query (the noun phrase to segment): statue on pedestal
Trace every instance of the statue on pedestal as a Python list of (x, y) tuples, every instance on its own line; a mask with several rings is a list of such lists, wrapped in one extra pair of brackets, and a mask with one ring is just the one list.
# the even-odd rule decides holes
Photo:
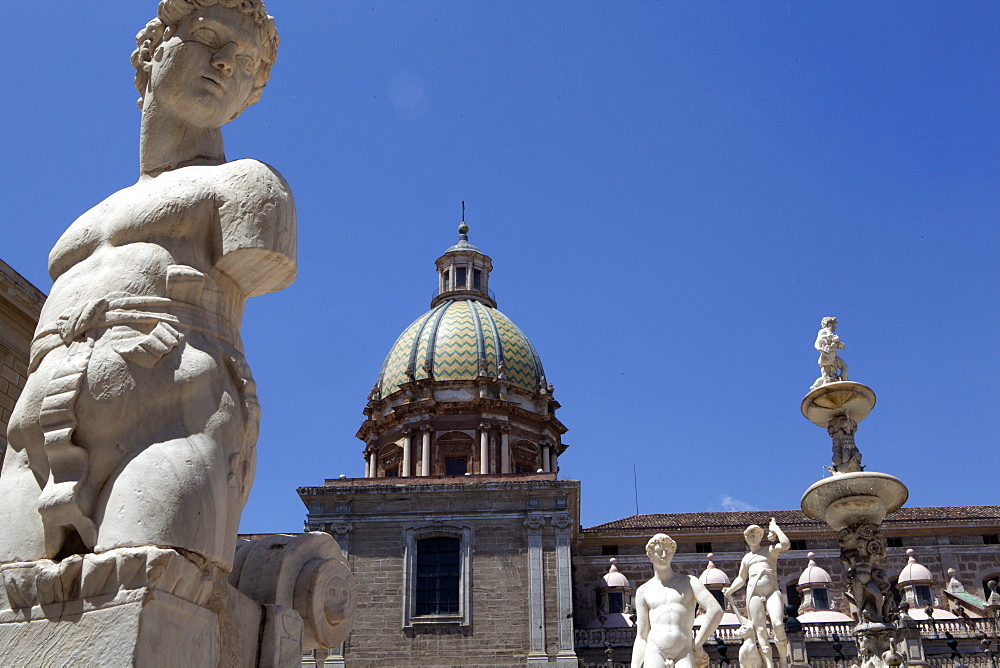
[(226, 161), (220, 128), (260, 98), (276, 56), (278, 35), (260, 0), (164, 0), (156, 17), (139, 34), (133, 56), (141, 115), (139, 182), (115, 193), (74, 221), (49, 254), (49, 270), (54, 282), (32, 341), (28, 380), (11, 417), (0, 492), (7, 505), (0, 518), (0, 562), (52, 559), (142, 545), (170, 546), (192, 553), (227, 572), (232, 566), (239, 518), (253, 479), (259, 416), (255, 385), (243, 353), (240, 326), (246, 298), (286, 288), (296, 274), (296, 224), (294, 203), (287, 183), (275, 169), (255, 160)]
[(746, 585), (746, 597), (747, 617), (754, 630), (757, 647), (766, 668), (773, 668), (774, 664), (768, 634), (768, 620), (778, 653), (779, 665), (783, 668), (787, 666), (788, 646), (783, 624), (784, 599), (777, 576), (777, 561), (779, 556), (790, 548), (790, 542), (772, 517), (767, 532), (757, 524), (747, 527), (744, 534), (749, 551), (742, 559), (739, 573), (730, 586), (722, 591), (728, 597)]
[[(656, 534), (647, 543), (646, 552), (653, 566), (655, 576), (639, 587), (636, 593), (636, 634), (631, 663), (632, 668), (662, 668), (666, 667), (685, 668), (707, 668), (710, 660), (703, 646), (713, 634), (723, 616), (722, 608), (705, 586), (696, 577), (675, 573), (672, 569), (671, 563), (677, 544), (666, 534)], [(698, 605), (705, 611), (704, 621), (692, 643), (691, 633)]]
[(837, 321), (835, 317), (824, 317), (821, 322), (821, 328), (818, 332), (814, 347), (820, 354), (818, 361), (822, 375), (814, 382), (810, 389), (815, 389), (831, 382), (848, 380), (848, 365), (838, 356), (838, 351), (844, 349), (845, 345), (835, 333), (837, 328)]

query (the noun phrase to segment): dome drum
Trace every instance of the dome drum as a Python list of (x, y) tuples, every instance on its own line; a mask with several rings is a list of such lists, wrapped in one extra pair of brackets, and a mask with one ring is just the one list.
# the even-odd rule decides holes
[(428, 311), (405, 328), (387, 354), (364, 411), (366, 419), (356, 435), (365, 442), (366, 477), (382, 477), (549, 474), (558, 472), (558, 457), (567, 448), (560, 440), (566, 429), (554, 416), (560, 404), (552, 397), (553, 387), (546, 379), (540, 358), (525, 334), (498, 309), (487, 284), (493, 261), (469, 242), (464, 222), (460, 227), (460, 240), (436, 261), (440, 288)]

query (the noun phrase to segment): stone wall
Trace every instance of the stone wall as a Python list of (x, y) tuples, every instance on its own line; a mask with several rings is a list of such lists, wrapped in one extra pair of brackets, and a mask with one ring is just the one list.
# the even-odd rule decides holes
[[(531, 577), (529, 534), (541, 537), (541, 566), (542, 608), (536, 611), (545, 635), (540, 660), (555, 660), (560, 651), (559, 576), (556, 535), (561, 531), (570, 536), (578, 527), (579, 482), (555, 480), (553, 475), (438, 478), (331, 480), (323, 487), (298, 490), (310, 511), (306, 525), (312, 530), (328, 530), (347, 548), (348, 558), (357, 580), (358, 606), (354, 629), (344, 647), (343, 660), (348, 666), (473, 666), (527, 665), (531, 651)], [(406, 531), (432, 529), (437, 526), (450, 529), (466, 527), (471, 535), (468, 625), (457, 622), (436, 624), (426, 618), (415, 618), (405, 625), (406, 586)]]
[(11, 413), (26, 380), (30, 344), (44, 300), (46, 296), (5, 263), (0, 260), (0, 463), (6, 446), (6, 433)]

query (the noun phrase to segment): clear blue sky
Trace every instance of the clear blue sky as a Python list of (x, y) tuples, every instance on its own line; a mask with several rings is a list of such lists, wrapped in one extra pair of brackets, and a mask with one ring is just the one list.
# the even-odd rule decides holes
[[(738, 508), (791, 509), (829, 461), (829, 437), (799, 414), (799, 402), (818, 372), (812, 343), (822, 315), (838, 316), (853, 378), (873, 387), (879, 404), (856, 436), (869, 469), (893, 473), (910, 486), (910, 505), (997, 504), (1000, 311), (997, 307), (1000, 192), (1000, 2), (346, 2), (270, 0), (283, 44), (262, 101), (225, 129), (228, 157), (253, 157), (277, 166), (293, 187), (299, 212), (299, 277), (291, 289), (251, 300), (242, 329), (264, 409), (257, 477), (241, 528), (245, 531), (300, 531), (305, 511), (294, 489), (340, 475), (362, 476), (361, 442), (354, 439), (368, 392), (396, 335), (427, 308), (436, 283), (433, 260), (455, 240), (463, 199), (473, 242), (492, 257), (498, 306), (526, 332), (539, 351), (569, 430), (561, 475), (583, 482), (582, 522), (586, 526), (634, 514), (633, 464), (637, 465), (639, 511), (646, 513)], [(130, 60), (134, 34), (154, 15), (154, 0), (26, 1), (2, 3), (6, 29), (0, 52), (5, 71), (0, 256), (47, 292), (47, 252), (73, 218), (137, 177), (138, 114)]]

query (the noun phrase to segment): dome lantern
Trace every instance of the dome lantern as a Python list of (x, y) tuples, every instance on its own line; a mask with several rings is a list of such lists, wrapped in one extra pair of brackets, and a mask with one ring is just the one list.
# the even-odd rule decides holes
[(444, 254), (436, 260), (438, 275), (438, 293), (431, 302), (431, 309), (448, 299), (470, 299), (483, 302), (492, 308), (496, 308), (496, 303), (489, 290), (489, 276), (492, 269), (492, 262), (490, 257), (468, 241), (468, 227), (464, 219), (464, 202), (462, 202), (463, 219), (458, 228), (459, 236), (458, 242), (446, 250)]

